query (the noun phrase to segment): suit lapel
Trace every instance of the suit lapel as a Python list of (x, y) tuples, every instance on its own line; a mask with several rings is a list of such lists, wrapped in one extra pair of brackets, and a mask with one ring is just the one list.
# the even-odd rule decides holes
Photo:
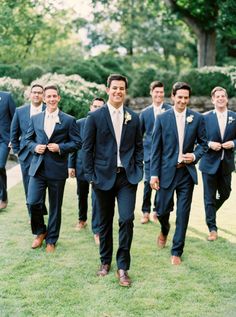
[(211, 126), (216, 126), (217, 128), (216, 127), (218, 135), (218, 136), (222, 141), (220, 130), (220, 128), (216, 112), (214, 109), (212, 112), (212, 117), (213, 123), (212, 121), (213, 125)]
[(111, 118), (108, 107), (106, 104), (103, 109), (104, 109), (105, 117), (106, 120), (109, 128), (115, 139), (116, 141), (115, 133), (111, 119)]
[(176, 120), (175, 116), (174, 111), (172, 108), (171, 110), (168, 114), (170, 118), (170, 127), (173, 127), (177, 141), (177, 143), (179, 139), (178, 137), (178, 133)]
[(129, 113), (131, 115), (127, 109), (128, 108), (124, 107), (124, 118), (122, 126), (121, 140), (121, 144), (124, 137), (127, 127), (128, 122), (125, 123), (126, 119), (126, 113)]

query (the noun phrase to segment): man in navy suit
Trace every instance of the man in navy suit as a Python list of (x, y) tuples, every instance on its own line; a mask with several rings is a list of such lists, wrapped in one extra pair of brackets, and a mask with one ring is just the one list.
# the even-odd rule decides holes
[[(40, 247), (46, 238), (46, 252), (54, 252), (56, 243), (59, 237), (61, 221), (61, 209), (63, 198), (65, 182), (68, 175), (68, 154), (76, 150), (81, 146), (81, 142), (78, 129), (75, 118), (59, 110), (58, 105), (60, 101), (59, 89), (56, 86), (52, 85), (44, 87), (44, 100), (47, 107), (45, 111), (31, 117), (29, 128), (25, 138), (28, 146), (33, 155), (29, 171), (30, 179), (29, 184), (27, 201), (29, 205), (31, 216), (31, 223), (32, 233), (37, 235), (32, 244), (33, 249)], [(49, 213), (48, 226), (45, 225), (42, 210), (42, 205), (44, 201), (45, 193), (48, 187), (49, 205)]]
[(206, 221), (209, 231), (208, 241), (214, 241), (218, 238), (216, 220), (216, 213), (218, 210), (229, 197), (231, 190), (231, 173), (235, 170), (234, 157), (234, 152), (236, 145), (236, 113), (228, 110), (228, 100), (227, 91), (221, 87), (216, 87), (211, 91), (212, 102), (216, 108), (204, 115), (208, 144), (208, 151), (201, 159), (199, 167), (202, 173), (203, 184), (204, 188), (204, 203), (205, 207)]
[(99, 229), (100, 237), (100, 253), (101, 265), (97, 275), (104, 276), (108, 274), (111, 266), (113, 249), (113, 222), (115, 203), (115, 198), (117, 198), (119, 217), (119, 244), (116, 256), (118, 270), (117, 275), (120, 286), (130, 286), (131, 282), (128, 273), (130, 266), (130, 251), (133, 234), (133, 224), (137, 185), (142, 178), (143, 174), (143, 150), (139, 116), (123, 105), (125, 98), (128, 84), (126, 77), (118, 74), (113, 74), (108, 77), (107, 85), (108, 103), (96, 111), (89, 114), (86, 121), (84, 133), (83, 150), (83, 164), (86, 178), (93, 186), (99, 206), (100, 215), (99, 219), (100, 223)]
[[(26, 199), (27, 199), (28, 186), (29, 182), (29, 169), (33, 154), (30, 151), (26, 144), (25, 138), (29, 125), (30, 117), (41, 112), (45, 110), (46, 106), (43, 103), (43, 85), (37, 84), (32, 85), (30, 93), (30, 104), (26, 104), (16, 109), (11, 125), (11, 143), (14, 154), (17, 156), (21, 167), (24, 188)], [(43, 206), (43, 213), (46, 214), (47, 212), (45, 204)], [(29, 209), (27, 205), (28, 211), (29, 213)]]
[[(76, 176), (77, 185), (78, 205), (78, 211), (79, 209), (78, 218), (78, 222), (76, 225), (76, 230), (84, 229), (87, 225), (88, 200), (89, 186), (89, 182), (85, 179), (83, 166), (82, 165), (82, 150), (73, 153), (69, 155), (69, 176), (72, 177)], [(99, 245), (99, 228), (98, 213), (97, 208), (98, 208), (94, 191), (92, 191), (92, 230), (94, 234), (94, 239), (96, 244)], [(105, 101), (99, 97), (95, 97), (90, 106), (90, 110), (91, 112), (95, 111), (104, 105)], [(81, 139), (83, 140), (84, 129), (86, 118), (80, 118), (77, 122)]]
[(10, 148), (9, 146), (10, 138), (10, 127), (11, 123), (15, 110), (16, 106), (14, 101), (10, 93), (6, 92), (0, 91), (0, 209), (6, 208), (8, 203), (7, 194), (7, 186), (6, 163)]
[(169, 221), (170, 213), (173, 209), (173, 196), (175, 191), (177, 196), (176, 226), (171, 253), (172, 254), (171, 261), (172, 265), (179, 265), (181, 262), (181, 256), (183, 252), (192, 199), (194, 184), (197, 184), (197, 174), (195, 165), (207, 149), (207, 141), (206, 141), (204, 120), (202, 115), (187, 108), (190, 99), (191, 91), (191, 87), (187, 84), (182, 82), (178, 82), (174, 84), (172, 91), (172, 99), (174, 103), (174, 107), (157, 117), (154, 130), (151, 157), (151, 187), (159, 191), (157, 202), (158, 219), (161, 225), (161, 232), (157, 240), (158, 244), (161, 248), (165, 247), (170, 227)]
[[(164, 86), (162, 82), (158, 81), (155, 81), (150, 84), (150, 94), (152, 98), (152, 104), (143, 110), (140, 114), (140, 120), (142, 133), (144, 137), (143, 139), (144, 153), (144, 188), (142, 208), (143, 215), (141, 219), (141, 223), (144, 224), (148, 223), (150, 221), (151, 203), (151, 199), (152, 189), (150, 185), (150, 161), (151, 151), (152, 135), (156, 116), (162, 113), (171, 108), (171, 105), (164, 103)], [(156, 223), (157, 219), (157, 214), (155, 208), (155, 203), (154, 202), (153, 215), (153, 219)], [(156, 194), (154, 201), (155, 202), (156, 198)]]

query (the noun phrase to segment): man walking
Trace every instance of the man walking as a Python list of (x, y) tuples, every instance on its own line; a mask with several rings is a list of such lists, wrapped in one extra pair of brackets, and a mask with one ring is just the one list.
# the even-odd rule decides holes
[(201, 159), (199, 167), (202, 173), (203, 184), (204, 188), (204, 200), (206, 221), (209, 231), (208, 241), (214, 241), (218, 238), (216, 220), (216, 213), (218, 210), (229, 197), (231, 190), (231, 174), (235, 169), (234, 156), (234, 152), (236, 145), (236, 113), (232, 111), (228, 110), (228, 98), (227, 91), (221, 87), (216, 87), (211, 91), (212, 102), (215, 107), (215, 109), (204, 115), (208, 144), (208, 151)]
[[(46, 238), (46, 252), (54, 252), (57, 240), (58, 241), (61, 222), (61, 209), (63, 198), (65, 182), (68, 175), (68, 154), (78, 149), (81, 145), (78, 129), (75, 118), (59, 110), (58, 105), (60, 101), (59, 89), (56, 86), (53, 85), (44, 87), (44, 99), (47, 107), (45, 111), (41, 113), (31, 117), (30, 125), (25, 139), (29, 148), (33, 155), (29, 171), (30, 178), (28, 190), (28, 202), (31, 215), (31, 223), (32, 233), (36, 235), (32, 245), (33, 249), (40, 247)], [(42, 206), (47, 188), (48, 188), (49, 204), (49, 213), (48, 226), (45, 225), (42, 210)]]
[(6, 208), (8, 203), (7, 190), (7, 185), (6, 164), (10, 148), (9, 146), (10, 138), (10, 127), (11, 123), (15, 110), (16, 106), (14, 101), (10, 93), (6, 92), (0, 91), (0, 210)]
[[(152, 137), (154, 125), (155, 120), (156, 116), (162, 113), (171, 108), (171, 105), (164, 103), (164, 86), (162, 82), (158, 81), (155, 81), (150, 84), (150, 94), (152, 98), (152, 104), (146, 108), (140, 113), (140, 117), (141, 129), (143, 135), (144, 157), (144, 189), (143, 196), (142, 211), (143, 215), (141, 219), (141, 224), (147, 224), (150, 220), (151, 205), (151, 201), (152, 189), (150, 185), (150, 169), (151, 149)], [(155, 207), (155, 202), (157, 198), (157, 191), (154, 198), (153, 219), (156, 223), (157, 219), (157, 213)]]
[(133, 234), (133, 224), (137, 185), (142, 178), (143, 172), (143, 155), (142, 138), (140, 128), (139, 116), (123, 105), (125, 99), (128, 83), (126, 77), (118, 74), (113, 74), (108, 77), (107, 86), (108, 101), (106, 105), (94, 112), (90, 113), (86, 121), (84, 134), (83, 151), (83, 164), (86, 178), (93, 186), (99, 206), (100, 216), (99, 214), (100, 222), (99, 230), (100, 236), (100, 253), (101, 265), (97, 275), (104, 276), (108, 274), (111, 266), (113, 249), (113, 222), (115, 203), (115, 198), (117, 198), (119, 217), (119, 244), (116, 256), (117, 266), (117, 277), (121, 286), (131, 286), (131, 280), (128, 273), (130, 266), (130, 251)]
[(157, 243), (160, 248), (165, 247), (170, 227), (169, 221), (170, 213), (173, 209), (173, 196), (175, 191), (177, 198), (176, 225), (171, 252), (171, 264), (176, 265), (181, 264), (181, 256), (183, 252), (185, 241), (185, 237), (188, 224), (193, 192), (194, 184), (197, 184), (197, 174), (195, 165), (201, 157), (206, 149), (207, 145), (205, 134), (204, 120), (202, 115), (187, 108), (190, 100), (191, 88), (188, 84), (182, 82), (178, 82), (174, 84), (172, 91), (172, 98), (174, 105), (173, 109), (169, 110), (157, 117), (154, 130), (151, 157), (151, 179), (150, 184), (153, 189), (159, 190), (159, 194), (157, 202), (158, 219), (161, 225), (161, 232), (157, 239)]

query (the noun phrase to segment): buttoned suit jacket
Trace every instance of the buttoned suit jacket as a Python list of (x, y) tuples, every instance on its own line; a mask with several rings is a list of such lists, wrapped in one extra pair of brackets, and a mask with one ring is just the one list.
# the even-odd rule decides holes
[[(68, 167), (71, 168), (75, 168), (76, 170), (76, 177), (81, 180), (86, 180), (84, 175), (84, 171), (82, 161), (82, 149), (79, 150), (70, 154), (69, 157)], [(78, 126), (79, 133), (82, 141), (83, 141), (84, 135), (84, 130), (86, 119), (87, 118), (82, 118), (76, 121), (76, 122)]]
[[(14, 153), (18, 155), (18, 157), (21, 161), (25, 161), (28, 157), (32, 155), (32, 154), (26, 144), (26, 142), (25, 137), (29, 127), (30, 117), (30, 109), (31, 105), (30, 104), (26, 104), (22, 106), (17, 108), (13, 117), (11, 125), (11, 142), (12, 148)], [(47, 105), (43, 104), (42, 109), (42, 111), (44, 111)]]
[[(117, 174), (116, 175), (117, 165), (117, 146), (115, 133), (107, 104), (94, 112), (91, 112), (88, 116), (85, 124), (83, 145), (82, 149), (83, 159), (83, 164), (86, 178), (89, 182), (93, 181), (94, 185), (99, 189), (103, 190), (107, 190), (111, 189), (115, 182)], [(143, 149), (141, 132), (140, 127), (140, 123), (138, 115), (128, 108), (124, 106), (124, 120), (122, 130), (120, 145), (120, 156), (121, 162), (125, 170), (128, 181), (132, 184), (137, 184), (142, 179), (143, 173)], [(129, 113), (130, 120), (125, 119)]]
[[(155, 126), (153, 136), (151, 156), (151, 176), (159, 176), (160, 184), (163, 188), (168, 188), (171, 184), (174, 178), (176, 171), (176, 166), (178, 162), (179, 149), (178, 132), (174, 110), (170, 109), (156, 118)], [(188, 171), (191, 176), (194, 183), (197, 184), (197, 174), (195, 165), (199, 160), (207, 149), (207, 143), (205, 129), (204, 117), (199, 113), (187, 108), (186, 111), (186, 118), (184, 135), (183, 146), (183, 154), (188, 153), (194, 153), (195, 157), (195, 162), (186, 165)], [(188, 118), (192, 118), (192, 121), (188, 122)]]
[[(215, 110), (213, 110), (208, 113), (204, 115), (204, 118), (206, 126), (207, 141), (210, 142), (210, 141), (222, 143), (232, 140), (234, 143), (234, 148), (228, 149), (224, 149), (224, 153), (222, 163), (222, 172), (226, 175), (230, 173), (235, 170), (234, 156), (234, 152), (236, 145), (236, 113), (232, 111), (228, 110), (227, 113), (227, 118), (225, 130), (224, 135), (222, 140), (221, 136), (220, 129), (217, 117)], [(212, 175), (216, 173), (220, 165), (222, 156), (222, 149), (219, 151), (215, 151), (210, 148), (208, 148), (207, 154), (206, 152), (200, 161), (199, 168), (203, 173), (212, 174)]]
[[(59, 116), (59, 123), (56, 123), (54, 130), (50, 138), (48, 138), (44, 130), (45, 111), (41, 113), (33, 116), (32, 116), (30, 121), (29, 128), (25, 137), (29, 150), (33, 153), (33, 157), (31, 163), (29, 171), (29, 176), (35, 176), (40, 170), (41, 165), (43, 164), (44, 172), (44, 176), (50, 179), (60, 180), (68, 178), (68, 153), (75, 151), (81, 147), (81, 140), (75, 118), (59, 110), (58, 118)], [(39, 154), (35, 152), (35, 147), (39, 144), (47, 144), (49, 143), (54, 143), (59, 144), (60, 152), (52, 152), (47, 149), (43, 154)]]
[(11, 123), (15, 110), (16, 106), (14, 101), (10, 93), (0, 91), (0, 143), (2, 142), (8, 145), (10, 140), (10, 129)]
[[(155, 118), (154, 112), (153, 105), (151, 105), (141, 111), (140, 116), (140, 121), (142, 134), (144, 138), (143, 137), (144, 157), (144, 161), (149, 163), (150, 159), (151, 152), (152, 136), (154, 128)], [(167, 110), (171, 109), (171, 105), (166, 103), (163, 103), (162, 108), (161, 106), (162, 113), (166, 111)]]

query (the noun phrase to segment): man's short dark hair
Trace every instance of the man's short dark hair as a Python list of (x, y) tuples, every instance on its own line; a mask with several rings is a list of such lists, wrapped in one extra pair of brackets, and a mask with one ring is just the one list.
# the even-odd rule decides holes
[(111, 83), (113, 80), (124, 81), (125, 83), (125, 87), (127, 90), (128, 86), (128, 80), (125, 76), (118, 74), (113, 74), (109, 75), (109, 76), (107, 80), (107, 87), (109, 88), (111, 84)]
[(153, 81), (150, 85), (150, 91), (152, 91), (157, 87), (163, 87), (164, 89), (164, 84), (162, 82), (158, 81)]
[(184, 90), (188, 90), (189, 92), (189, 96), (191, 96), (192, 90), (190, 85), (184, 82), (177, 82), (173, 85), (172, 90), (172, 95), (175, 96), (177, 91), (182, 89)]
[(226, 89), (220, 86), (217, 86), (213, 88), (211, 92), (211, 97), (213, 97), (216, 91), (224, 91), (227, 98), (228, 96)]
[(52, 89), (58, 92), (57, 93), (59, 96), (60, 94), (59, 87), (56, 85), (48, 85), (44, 87), (44, 94), (46, 90)]
[(40, 84), (35, 83), (35, 85), (34, 83), (31, 87), (31, 91), (32, 93), (32, 89), (36, 87), (40, 87), (43, 91), (44, 89), (44, 87)]
[(105, 100), (103, 98), (99, 97), (95, 97), (92, 101), (91, 105), (92, 103), (93, 105), (94, 101), (100, 101), (104, 103), (105, 105)]

